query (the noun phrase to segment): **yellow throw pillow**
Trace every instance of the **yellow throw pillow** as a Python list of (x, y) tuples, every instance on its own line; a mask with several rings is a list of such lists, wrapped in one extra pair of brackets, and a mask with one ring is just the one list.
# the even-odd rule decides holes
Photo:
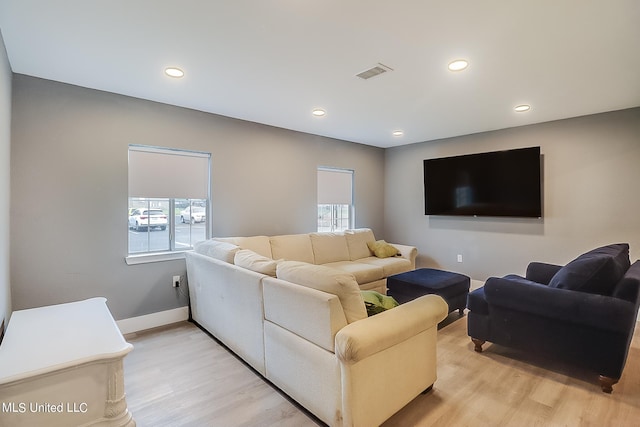
[(385, 258), (400, 255), (400, 253), (398, 249), (392, 245), (383, 240), (377, 240), (379, 241), (368, 242), (367, 245), (370, 250), (376, 257), (381, 258)]

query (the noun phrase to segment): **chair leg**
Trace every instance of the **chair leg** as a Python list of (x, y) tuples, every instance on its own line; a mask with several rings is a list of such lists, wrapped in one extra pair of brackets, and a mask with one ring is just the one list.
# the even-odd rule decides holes
[(486, 341), (474, 338), (471, 338), (472, 341), (475, 347), (474, 346), (474, 351), (478, 352), (482, 352), (482, 346)]
[(617, 379), (600, 375), (599, 378), (600, 385), (602, 389), (603, 392), (607, 393), (611, 393), (613, 389), (613, 385), (617, 383), (619, 379)]

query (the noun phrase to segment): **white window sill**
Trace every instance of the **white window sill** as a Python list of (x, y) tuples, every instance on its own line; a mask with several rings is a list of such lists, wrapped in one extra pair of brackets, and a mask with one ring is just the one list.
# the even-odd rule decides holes
[(168, 252), (150, 253), (131, 255), (125, 257), (125, 262), (129, 265), (145, 264), (146, 263), (160, 262), (176, 260), (185, 259), (184, 252)]

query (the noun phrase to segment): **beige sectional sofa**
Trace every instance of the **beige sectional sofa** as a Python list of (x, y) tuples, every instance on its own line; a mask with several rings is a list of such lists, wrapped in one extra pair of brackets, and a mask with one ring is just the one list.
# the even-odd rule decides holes
[(386, 277), (415, 269), (415, 265), (417, 254), (417, 248), (405, 245), (393, 244), (398, 250), (401, 255), (396, 257), (380, 258), (373, 256), (368, 247), (367, 243), (376, 241), (372, 230), (367, 228), (361, 228), (338, 233), (314, 233), (289, 235), (217, 238), (213, 240), (228, 242), (235, 244), (244, 249), (252, 250), (259, 254), (275, 260), (281, 259), (307, 262), (311, 264), (322, 265), (353, 274), (361, 289), (366, 290), (374, 290), (386, 295)]
[(436, 343), (437, 325), (447, 314), (448, 308), (443, 299), (434, 295), (429, 295), (368, 318), (360, 289), (385, 289), (386, 275), (413, 269), (417, 250), (409, 246), (395, 245), (406, 257), (377, 258), (369, 254), (367, 244), (374, 237), (370, 229), (329, 234), (316, 233), (270, 237), (262, 236), (214, 239), (198, 244), (194, 251), (186, 253), (187, 268), (192, 318), (270, 381), (324, 422), (332, 426), (374, 426), (380, 424), (433, 384), (436, 378)]

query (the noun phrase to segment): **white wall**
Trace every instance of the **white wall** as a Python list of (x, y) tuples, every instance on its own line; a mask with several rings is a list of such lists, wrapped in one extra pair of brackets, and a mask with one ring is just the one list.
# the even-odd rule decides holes
[[(441, 268), (466, 274), (477, 280), (511, 273), (524, 274), (528, 262), (535, 260), (564, 264), (588, 249), (609, 243), (630, 242), (632, 261), (640, 257), (640, 200), (638, 188), (640, 177), (640, 108), (428, 142), (389, 149), (385, 151), (385, 225), (386, 235), (394, 241), (411, 243), (419, 247), (419, 266)], [(542, 219), (452, 218), (452, 217), (424, 216), (423, 159), (540, 145), (543, 158), (544, 214)], [(456, 261), (457, 253), (463, 255), (463, 264)]]
[(172, 275), (185, 274), (184, 260), (129, 266), (124, 261), (127, 251), (127, 150), (130, 143), (153, 145), (212, 152), (213, 233), (217, 236), (229, 236), (310, 232), (316, 230), (316, 170), (319, 165), (353, 169), (355, 182), (356, 226), (369, 226), (380, 235), (383, 225), (384, 151), (380, 149), (291, 131), (15, 74), (13, 78), (13, 123), (11, 149), (11, 269), (14, 309), (71, 301), (98, 295), (107, 297), (109, 307), (117, 320), (186, 306), (188, 297), (170, 286)]
[(10, 214), (9, 210), (10, 202), (10, 147), (11, 125), (11, 92), (12, 73), (8, 60), (1, 32), (0, 33), (0, 217), (4, 221), (0, 229), (0, 321), (5, 318), (5, 325), (9, 318), (11, 311), (10, 266)]

